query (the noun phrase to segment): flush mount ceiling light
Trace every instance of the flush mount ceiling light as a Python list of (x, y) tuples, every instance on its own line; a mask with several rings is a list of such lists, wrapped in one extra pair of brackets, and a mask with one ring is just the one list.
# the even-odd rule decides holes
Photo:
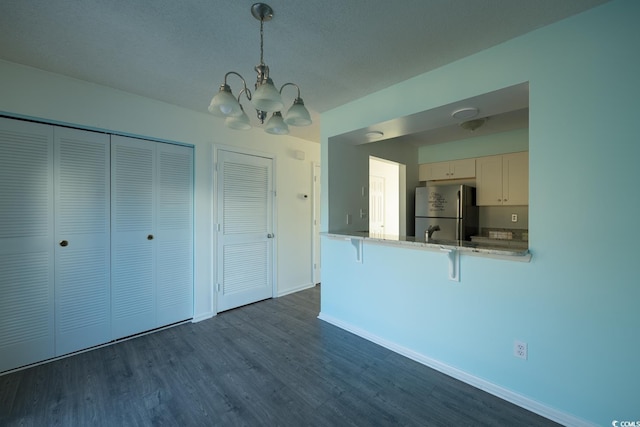
[(459, 120), (468, 120), (476, 116), (477, 116), (478, 112), (479, 112), (478, 108), (472, 107), (465, 107), (467, 108), (463, 108), (453, 111), (451, 114), (452, 117)]
[[(214, 116), (225, 118), (225, 125), (230, 128), (240, 130), (246, 130), (251, 128), (250, 120), (239, 101), (243, 93), (256, 110), (258, 118), (263, 125), (268, 113), (272, 113), (271, 118), (266, 122), (265, 131), (272, 134), (283, 135), (289, 133), (288, 125), (297, 126), (306, 126), (312, 123), (309, 113), (300, 95), (300, 88), (294, 83), (284, 83), (278, 91), (269, 75), (269, 68), (263, 61), (263, 28), (264, 22), (269, 21), (273, 18), (273, 10), (269, 5), (262, 3), (254, 3), (251, 8), (251, 13), (260, 23), (260, 63), (254, 68), (257, 73), (257, 80), (255, 84), (255, 90), (254, 94), (248, 89), (245, 79), (238, 73), (234, 71), (227, 72), (224, 77), (224, 83), (220, 86), (219, 91), (213, 98), (208, 109)], [(282, 97), (282, 90), (289, 85), (297, 88), (297, 96), (284, 117), (281, 112), (284, 108)], [(242, 81), (243, 87), (236, 98), (233, 94), (230, 87), (226, 82), (229, 75), (237, 75)]]
[(384, 135), (384, 133), (380, 131), (370, 131), (365, 134), (366, 139), (370, 141), (381, 139)]
[(473, 131), (474, 131), (484, 125), (488, 119), (488, 117), (484, 118), (477, 119), (471, 120), (470, 120), (460, 123), (460, 127), (466, 130)]

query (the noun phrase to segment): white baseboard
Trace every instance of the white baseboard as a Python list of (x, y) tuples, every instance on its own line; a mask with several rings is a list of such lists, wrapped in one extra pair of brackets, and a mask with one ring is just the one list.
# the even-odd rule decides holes
[(500, 398), (565, 426), (586, 427), (596, 427), (596, 425), (574, 416), (545, 405), (528, 397), (505, 388), (446, 364), (422, 354), (370, 333), (367, 331), (321, 312), (318, 316), (319, 319), (352, 333), (415, 361)]
[(210, 312), (203, 313), (195, 317), (190, 321), (193, 323), (197, 323), (211, 318), (215, 316), (216, 315), (215, 313), (210, 311)]
[(297, 292), (314, 287), (315, 285), (312, 283), (306, 283), (293, 288), (291, 288), (281, 291), (279, 291), (277, 296), (278, 298), (283, 296)]

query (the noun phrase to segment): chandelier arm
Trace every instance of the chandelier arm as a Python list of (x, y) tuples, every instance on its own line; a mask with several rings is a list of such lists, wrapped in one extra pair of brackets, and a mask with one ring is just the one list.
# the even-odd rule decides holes
[(283, 90), (285, 86), (294, 86), (297, 90), (297, 98), (300, 98), (300, 89), (298, 85), (294, 83), (289, 82), (284, 84), (283, 84), (280, 89), (279, 91), (282, 95), (282, 90)]
[(242, 75), (241, 76), (238, 72), (232, 71), (230, 71), (225, 74), (224, 79), (224, 85), (227, 85), (227, 79), (229, 75), (234, 75), (238, 76), (241, 80), (243, 84), (243, 88), (240, 93), (241, 94), (244, 92), (249, 100), (251, 100), (251, 93), (247, 86), (246, 82)]
[(242, 95), (244, 93), (246, 97), (250, 102), (252, 98), (252, 96), (251, 91), (246, 86), (239, 92), (238, 97), (238, 102), (240, 102), (240, 98)]

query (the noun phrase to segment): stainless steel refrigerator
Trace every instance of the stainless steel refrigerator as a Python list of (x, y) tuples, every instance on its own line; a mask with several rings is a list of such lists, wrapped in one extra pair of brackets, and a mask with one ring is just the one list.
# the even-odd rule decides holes
[(428, 185), (424, 187), (417, 187), (415, 197), (415, 235), (417, 240), (424, 239), (426, 231), (431, 227), (433, 231), (430, 240), (470, 240), (471, 235), (477, 235), (479, 224), (479, 216), (475, 198), (475, 188), (465, 185), (453, 185)]

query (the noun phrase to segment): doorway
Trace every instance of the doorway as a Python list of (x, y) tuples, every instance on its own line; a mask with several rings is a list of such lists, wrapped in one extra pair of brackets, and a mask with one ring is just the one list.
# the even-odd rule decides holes
[(406, 166), (396, 162), (376, 157), (370, 155), (369, 160), (369, 233), (376, 235), (406, 235)]
[(274, 246), (273, 159), (260, 156), (222, 150), (217, 151), (217, 183), (216, 190), (217, 210), (216, 215), (218, 219), (217, 234), (216, 268), (217, 274), (217, 311), (219, 312), (273, 297)]

